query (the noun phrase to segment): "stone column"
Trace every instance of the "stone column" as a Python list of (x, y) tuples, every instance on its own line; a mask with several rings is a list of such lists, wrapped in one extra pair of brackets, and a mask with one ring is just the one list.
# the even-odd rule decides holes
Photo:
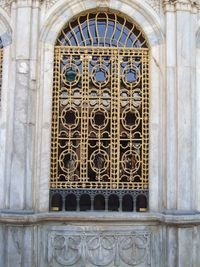
[(39, 0), (19, 0), (13, 3), (11, 16), (12, 16), (14, 40), (15, 40), (12, 45), (12, 64), (10, 72), (11, 86), (14, 94), (13, 105), (13, 109), (11, 112), (13, 115), (12, 126), (10, 127), (9, 140), (10, 140), (8, 152), (9, 152), (7, 163), (7, 177), (4, 178), (7, 180), (6, 208), (12, 210), (30, 210), (34, 209), (33, 167), (34, 143), (35, 121), (36, 82), (37, 51), (38, 35), (39, 9)]

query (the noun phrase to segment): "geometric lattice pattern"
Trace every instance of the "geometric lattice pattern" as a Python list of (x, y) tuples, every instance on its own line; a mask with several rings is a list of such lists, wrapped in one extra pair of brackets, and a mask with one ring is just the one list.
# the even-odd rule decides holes
[(55, 46), (53, 92), (51, 166), (51, 172), (50, 189), (111, 189), (115, 190), (122, 189), (148, 189), (148, 178), (149, 106), (149, 49), (141, 31), (127, 20), (116, 15), (101, 13), (96, 14), (88, 13), (69, 23), (62, 31)]
[(149, 97), (148, 92), (149, 81), (148, 66), (148, 49), (124, 49), (120, 50), (99, 48), (71, 48), (55, 47), (53, 104), (52, 151), (51, 188), (72, 188), (146, 189), (148, 185), (148, 101)]

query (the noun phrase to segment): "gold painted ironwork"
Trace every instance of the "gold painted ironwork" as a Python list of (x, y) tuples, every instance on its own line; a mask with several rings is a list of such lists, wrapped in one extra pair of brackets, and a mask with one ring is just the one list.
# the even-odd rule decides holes
[(88, 13), (71, 22), (62, 30), (55, 47), (54, 66), (53, 95), (52, 136), (51, 159), (51, 173), (50, 188), (55, 189), (79, 189), (83, 188), (90, 189), (148, 189), (148, 166), (149, 144), (149, 51), (146, 40), (138, 27), (115, 14), (99, 13)]
[(96, 13), (88, 13), (77, 18), (69, 22), (62, 30), (57, 40), (56, 45), (59, 46), (77, 46), (112, 47), (122, 47), (143, 48), (147, 48), (148, 44), (146, 39), (144, 35), (137, 25), (129, 22), (125, 17), (122, 17), (116, 14), (103, 12)]

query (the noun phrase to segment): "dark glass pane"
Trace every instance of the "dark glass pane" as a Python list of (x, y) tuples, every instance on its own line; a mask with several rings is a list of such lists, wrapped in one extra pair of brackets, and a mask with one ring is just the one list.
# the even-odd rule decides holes
[(105, 210), (105, 199), (103, 195), (97, 195), (96, 197), (95, 195), (94, 202), (94, 210), (103, 210), (101, 211)]
[(131, 195), (125, 195), (122, 200), (122, 211), (133, 211), (133, 199)]
[(87, 211), (91, 210), (91, 200), (89, 195), (85, 194), (83, 194), (80, 198), (79, 207), (80, 205), (80, 211)]
[(76, 211), (77, 209), (77, 203), (76, 196), (74, 194), (70, 194), (66, 196), (65, 203), (65, 210), (68, 211)]
[(110, 195), (108, 201), (108, 210), (111, 211), (119, 211), (119, 197), (116, 195)]

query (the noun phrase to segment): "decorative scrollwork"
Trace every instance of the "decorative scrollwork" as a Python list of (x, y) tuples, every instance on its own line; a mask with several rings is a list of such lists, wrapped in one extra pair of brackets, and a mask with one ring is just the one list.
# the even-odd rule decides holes
[(91, 111), (91, 124), (94, 129), (99, 130), (103, 130), (108, 124), (109, 119), (109, 115), (107, 110), (100, 107), (101, 108), (96, 108)]
[(126, 151), (122, 156), (122, 164), (123, 170), (127, 173), (132, 174), (139, 170), (140, 164), (140, 158), (139, 154), (135, 151), (129, 152), (131, 151)]
[(141, 117), (139, 111), (133, 107), (131, 108), (127, 108), (123, 110), (122, 115), (122, 123), (125, 129), (130, 130), (130, 129), (133, 130), (137, 128), (140, 122)]
[(69, 86), (73, 86), (77, 84), (80, 78), (80, 74), (79, 69), (76, 65), (71, 63), (71, 64), (69, 63), (65, 65), (62, 71), (62, 77), (64, 84)]
[(61, 119), (63, 126), (67, 128), (68, 129), (74, 129), (78, 126), (79, 120), (79, 114), (78, 110), (74, 107), (65, 107), (62, 111), (61, 115)]
[(123, 71), (122, 75), (122, 79), (124, 83), (127, 87), (132, 87), (130, 88), (137, 86), (139, 84), (141, 76), (140, 78), (140, 71), (138, 67), (133, 65), (126, 65), (126, 66)]
[(104, 172), (108, 167), (109, 159), (108, 154), (103, 150), (95, 150), (92, 154), (90, 158), (91, 166), (93, 170), (97, 173), (99, 173), (99, 174)]
[(106, 86), (109, 81), (110, 75), (109, 76), (109, 71), (107, 67), (103, 65), (97, 65), (93, 68), (91, 77), (94, 84), (94, 85), (98, 87), (98, 88), (101, 87), (101, 88)]
[(74, 172), (76, 170), (78, 162), (77, 161), (78, 158), (76, 153), (72, 150), (71, 151), (67, 150), (64, 150), (61, 154), (59, 158), (60, 168), (61, 168), (63, 172), (68, 173)]

